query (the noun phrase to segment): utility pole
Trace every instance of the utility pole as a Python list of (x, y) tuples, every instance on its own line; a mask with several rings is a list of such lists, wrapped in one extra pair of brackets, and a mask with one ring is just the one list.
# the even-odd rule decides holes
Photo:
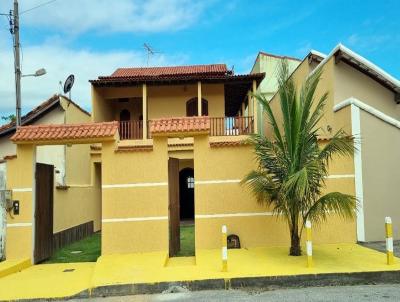
[(13, 48), (14, 46), (14, 55), (15, 67), (14, 65), (15, 72), (15, 76), (16, 98), (16, 125), (17, 127), (21, 125), (21, 79), (20, 56), (20, 50), (19, 27), (19, 19), (18, 0), (14, 0), (13, 20), (12, 23), (12, 33), (14, 37), (13, 41), (14, 43)]

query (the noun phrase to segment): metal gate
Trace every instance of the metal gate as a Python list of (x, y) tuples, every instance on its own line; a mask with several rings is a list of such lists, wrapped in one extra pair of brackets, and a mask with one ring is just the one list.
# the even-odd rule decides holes
[(0, 163), (0, 261), (5, 259), (5, 255), (6, 227), (6, 191), (5, 193), (6, 186), (6, 163)]

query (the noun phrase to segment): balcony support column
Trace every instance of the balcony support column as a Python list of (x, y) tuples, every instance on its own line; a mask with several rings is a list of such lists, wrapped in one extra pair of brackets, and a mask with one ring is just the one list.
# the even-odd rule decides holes
[(245, 116), (245, 101), (244, 99), (241, 105), (241, 116)]
[(147, 85), (144, 83), (142, 87), (142, 107), (143, 125), (142, 124), (143, 132), (143, 139), (147, 139), (147, 131), (148, 133), (147, 124)]
[(202, 116), (202, 88), (201, 81), (198, 81), (197, 85), (198, 95), (197, 105), (198, 109), (198, 116)]
[(252, 109), (253, 114), (254, 124), (254, 133), (258, 133), (258, 102), (255, 96), (254, 95), (256, 92), (257, 88), (257, 84), (255, 80), (253, 80), (252, 87), (252, 91), (253, 95), (252, 99), (253, 111)]

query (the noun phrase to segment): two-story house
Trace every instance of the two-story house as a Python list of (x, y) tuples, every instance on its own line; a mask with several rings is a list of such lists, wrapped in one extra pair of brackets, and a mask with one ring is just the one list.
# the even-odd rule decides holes
[[(56, 125), (20, 127), (12, 138), (17, 145), (17, 159), (10, 160), (9, 188), (33, 188), (38, 185), (32, 179), (35, 167), (32, 163), (35, 146), (50, 144), (92, 144), (91, 164), (101, 165), (102, 240), (102, 254), (160, 251), (171, 257), (177, 254), (180, 244), (179, 228), (181, 220), (193, 220), (195, 232), (195, 250), (221, 248), (221, 225), (227, 225), (230, 234), (235, 234), (240, 237), (241, 248), (289, 244), (289, 237), (284, 220), (272, 216), (271, 210), (257, 203), (251, 192), (240, 184), (241, 178), (255, 167), (253, 148), (245, 142), (251, 133), (258, 133), (257, 108), (253, 94), (264, 77), (263, 73), (236, 75), (223, 64), (188, 66), (140, 68), (120, 68), (109, 76), (102, 76), (90, 81), (92, 92), (92, 123), (72, 125)], [(353, 222), (344, 222), (333, 216), (325, 226), (315, 231), (315, 242), (354, 242)], [(42, 242), (32, 242), (31, 233), (40, 230), (42, 223), (36, 222), (18, 234), (20, 243), (25, 249), (9, 250), (8, 254), (17, 257), (29, 256), (25, 250), (34, 249)], [(32, 222), (32, 205), (39, 201), (33, 194), (17, 192), (15, 197), (21, 199), (21, 213), (25, 213), (22, 219)], [(18, 170), (23, 168), (27, 172), (23, 175), (18, 175)], [(9, 240), (16, 240), (15, 234), (8, 236)]]

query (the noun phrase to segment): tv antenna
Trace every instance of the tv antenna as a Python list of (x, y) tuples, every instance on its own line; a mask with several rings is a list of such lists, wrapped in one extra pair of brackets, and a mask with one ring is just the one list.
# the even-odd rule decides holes
[(147, 52), (147, 66), (149, 66), (149, 63), (150, 57), (158, 53), (162, 53), (161, 52), (155, 51), (149, 44), (145, 43), (143, 45), (144, 48)]
[(65, 81), (64, 85), (63, 90), (65, 94), (69, 93), (69, 98), (71, 101), (71, 90), (74, 83), (74, 75), (72, 74), (70, 75), (69, 75)]

